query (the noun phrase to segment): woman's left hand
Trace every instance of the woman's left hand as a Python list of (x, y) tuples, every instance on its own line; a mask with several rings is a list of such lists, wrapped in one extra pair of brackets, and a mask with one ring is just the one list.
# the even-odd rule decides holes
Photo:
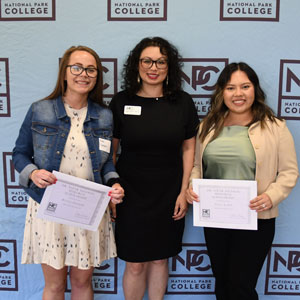
[(174, 213), (172, 217), (175, 221), (182, 219), (186, 214), (188, 209), (188, 204), (185, 197), (185, 193), (180, 193), (178, 197), (177, 198), (174, 210)]
[(114, 204), (118, 204), (123, 202), (123, 198), (125, 194), (124, 195), (124, 190), (119, 183), (115, 183), (112, 187), (112, 190), (109, 191), (109, 195), (111, 198), (111, 202)]
[(259, 195), (252, 200), (250, 202), (250, 206), (249, 204), (250, 209), (255, 210), (257, 211), (255, 212), (260, 212), (268, 210), (272, 208), (273, 206), (272, 202), (270, 198), (266, 193), (261, 193), (263, 194)]

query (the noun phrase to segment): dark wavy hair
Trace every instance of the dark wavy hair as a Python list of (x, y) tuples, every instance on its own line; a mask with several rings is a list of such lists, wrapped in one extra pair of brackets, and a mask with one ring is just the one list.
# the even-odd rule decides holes
[(124, 65), (123, 72), (123, 81), (122, 88), (128, 91), (130, 95), (135, 95), (140, 89), (142, 85), (142, 81), (138, 82), (137, 79), (139, 75), (139, 64), (140, 56), (143, 50), (148, 47), (152, 46), (159, 47), (162, 54), (167, 56), (168, 62), (168, 84), (164, 80), (163, 87), (163, 95), (168, 97), (172, 99), (175, 93), (182, 90), (182, 80), (181, 75), (182, 61), (177, 49), (171, 44), (166, 40), (160, 37), (148, 37), (141, 40), (130, 53)]
[(251, 108), (252, 110), (253, 118), (248, 126), (260, 120), (261, 127), (264, 128), (266, 123), (266, 117), (273, 122), (276, 122), (276, 118), (273, 112), (269, 106), (265, 103), (266, 97), (264, 92), (260, 86), (258, 77), (254, 70), (247, 64), (243, 62), (238, 63), (232, 63), (226, 66), (220, 74), (216, 84), (216, 88), (214, 93), (211, 98), (211, 107), (210, 111), (207, 116), (203, 120), (202, 129), (199, 136), (201, 141), (203, 141), (209, 132), (214, 129), (215, 130), (214, 134), (213, 139), (217, 137), (224, 126), (224, 122), (228, 109), (224, 102), (223, 95), (224, 90), (231, 77), (233, 73), (239, 70), (245, 72), (251, 82), (254, 86), (255, 94), (255, 98)]
[(101, 62), (99, 57), (97, 53), (92, 49), (88, 47), (84, 46), (73, 46), (66, 50), (63, 56), (60, 61), (57, 81), (54, 89), (51, 94), (44, 98), (44, 100), (50, 100), (55, 99), (60, 96), (64, 96), (67, 89), (67, 83), (65, 79), (66, 70), (68, 65), (71, 54), (77, 51), (84, 51), (89, 53), (95, 58), (97, 66), (98, 71), (96, 83), (93, 89), (89, 93), (88, 97), (94, 102), (102, 106), (107, 106), (103, 102), (103, 75), (102, 77), (103, 70)]

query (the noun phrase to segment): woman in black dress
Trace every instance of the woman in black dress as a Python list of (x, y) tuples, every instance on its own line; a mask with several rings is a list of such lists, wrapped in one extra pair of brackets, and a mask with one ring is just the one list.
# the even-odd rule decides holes
[(129, 300), (142, 299), (147, 286), (150, 300), (163, 299), (168, 279), (168, 266), (167, 259), (178, 254), (181, 250), (182, 237), (184, 228), (184, 217), (187, 211), (187, 203), (185, 197), (185, 191), (188, 186), (188, 180), (193, 163), (196, 129), (198, 125), (198, 117), (193, 101), (189, 95), (181, 90), (180, 58), (177, 49), (162, 38), (144, 38), (131, 52), (124, 67), (124, 80), (123, 91), (114, 96), (110, 104), (114, 117), (114, 133), (113, 146), (115, 155), (120, 141), (121, 145), (121, 153), (117, 163), (117, 170), (124, 181), (125, 195), (123, 204), (117, 206), (117, 211), (113, 210), (113, 214), (116, 219), (116, 239), (118, 256), (127, 262), (123, 280), (125, 299)]

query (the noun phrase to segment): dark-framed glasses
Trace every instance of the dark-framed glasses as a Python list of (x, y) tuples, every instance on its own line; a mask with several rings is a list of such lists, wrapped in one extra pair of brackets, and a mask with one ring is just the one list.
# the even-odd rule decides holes
[(168, 63), (167, 59), (161, 58), (157, 60), (152, 60), (152, 59), (147, 57), (145, 58), (140, 58), (141, 66), (146, 69), (149, 69), (153, 66), (154, 62), (157, 68), (158, 69), (166, 69), (168, 67)]
[(98, 69), (93, 67), (89, 67), (85, 68), (77, 65), (68, 65), (66, 66), (70, 68), (71, 75), (72, 74), (76, 76), (80, 75), (85, 71), (88, 77), (93, 78), (97, 77), (98, 71)]

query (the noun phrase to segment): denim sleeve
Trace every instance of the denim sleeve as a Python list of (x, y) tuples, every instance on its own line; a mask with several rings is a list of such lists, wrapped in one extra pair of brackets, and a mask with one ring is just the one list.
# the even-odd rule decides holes
[[(119, 176), (116, 171), (113, 163), (112, 154), (113, 154), (112, 143), (111, 144), (109, 156), (107, 160), (103, 165), (101, 170), (101, 174), (104, 182), (106, 185), (108, 181), (113, 178), (119, 178)], [(112, 125), (109, 131), (109, 136), (112, 136)], [(111, 122), (113, 125), (112, 114), (110, 114)]]
[(119, 178), (119, 176), (115, 169), (112, 158), (112, 151), (111, 149), (109, 156), (107, 160), (103, 166), (101, 172), (103, 180), (104, 178), (104, 183), (106, 184), (110, 179), (115, 178)]
[(23, 187), (28, 187), (30, 173), (34, 170), (39, 168), (33, 163), (33, 144), (31, 127), (32, 119), (32, 105), (27, 113), (25, 118), (20, 129), (19, 134), (14, 147), (12, 157), (15, 169), (20, 173), (19, 180), (20, 185), (25, 186)]

